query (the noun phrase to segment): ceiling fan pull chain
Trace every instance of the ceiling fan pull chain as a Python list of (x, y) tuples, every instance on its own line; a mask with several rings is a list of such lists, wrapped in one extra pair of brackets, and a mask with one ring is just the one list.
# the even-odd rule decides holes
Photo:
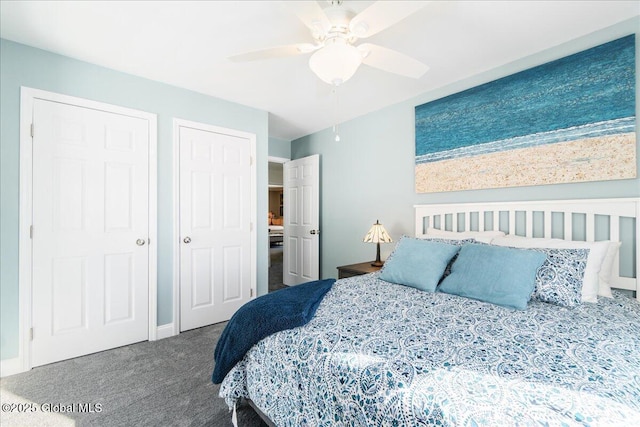
[(334, 141), (339, 142), (341, 138), (338, 132), (339, 112), (339, 105), (338, 86), (334, 86), (332, 90), (332, 92), (335, 98), (334, 118), (334, 122), (333, 131), (335, 136), (334, 137)]

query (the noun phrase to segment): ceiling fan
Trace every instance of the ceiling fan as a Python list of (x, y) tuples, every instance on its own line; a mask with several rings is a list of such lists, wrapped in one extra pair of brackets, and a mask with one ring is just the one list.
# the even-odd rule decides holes
[(337, 86), (345, 82), (353, 76), (362, 63), (391, 73), (414, 78), (419, 78), (428, 70), (428, 66), (417, 60), (399, 52), (375, 44), (365, 43), (354, 45), (358, 40), (367, 38), (395, 24), (425, 6), (429, 2), (423, 1), (377, 1), (358, 14), (346, 6), (342, 0), (327, 0), (330, 6), (324, 9), (315, 1), (289, 1), (284, 3), (311, 31), (315, 43), (301, 43), (274, 47), (231, 56), (230, 60), (240, 62), (313, 53), (309, 60), (309, 66), (320, 79), (329, 84)]

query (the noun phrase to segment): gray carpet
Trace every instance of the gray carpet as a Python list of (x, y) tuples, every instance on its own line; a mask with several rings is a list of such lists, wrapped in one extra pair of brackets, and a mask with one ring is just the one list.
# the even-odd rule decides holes
[[(218, 397), (219, 386), (211, 383), (210, 378), (213, 367), (213, 351), (226, 322), (182, 333), (177, 336), (153, 342), (144, 342), (35, 368), (28, 372), (0, 379), (1, 403), (28, 403), (21, 408), (37, 408), (35, 412), (4, 411), (0, 412), (1, 426), (182, 426), (231, 426), (231, 416), (223, 399)], [(271, 251), (272, 263), (269, 272), (269, 291), (283, 288), (282, 279), (282, 247), (273, 247)], [(238, 426), (266, 426), (247, 404), (237, 407)], [(62, 405), (89, 404), (93, 412), (69, 411), (62, 413), (42, 413), (42, 404)]]
[(286, 287), (283, 283), (283, 245), (271, 245), (270, 251), (271, 265), (269, 269), (269, 292), (280, 289)]
[[(219, 386), (212, 384), (210, 378), (213, 366), (213, 349), (226, 322), (186, 332), (177, 336), (153, 342), (144, 342), (82, 357), (35, 368), (28, 372), (5, 378), (0, 381), (2, 392), (2, 403), (25, 401), (36, 403), (36, 413), (1, 412), (1, 426), (71, 425), (84, 426), (231, 426), (231, 416), (225, 403), (218, 395)], [(75, 412), (54, 414), (42, 413), (41, 404), (100, 404), (101, 411), (92, 413)], [(237, 408), (239, 426), (265, 426), (253, 410), (245, 404)]]

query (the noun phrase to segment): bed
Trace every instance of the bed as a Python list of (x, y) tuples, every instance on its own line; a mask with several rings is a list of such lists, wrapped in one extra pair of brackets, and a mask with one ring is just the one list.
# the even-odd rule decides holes
[(272, 246), (275, 245), (282, 245), (283, 241), (284, 233), (284, 226), (280, 225), (269, 225), (268, 227), (270, 243)]
[[(402, 237), (381, 272), (338, 280), (322, 299), (310, 321), (303, 326), (277, 332), (257, 342), (225, 376), (219, 392), (232, 409), (239, 399), (248, 399), (270, 425), (284, 426), (385, 425), (638, 425), (640, 421), (640, 308), (637, 277), (640, 199), (617, 199), (415, 206), (415, 235)], [(466, 295), (484, 286), (485, 280), (500, 291)], [(517, 295), (505, 302), (504, 295), (512, 292)]]
[(282, 245), (284, 236), (284, 219), (281, 217), (276, 219), (275, 216), (272, 212), (268, 212), (268, 227), (270, 243), (271, 246), (278, 245)]

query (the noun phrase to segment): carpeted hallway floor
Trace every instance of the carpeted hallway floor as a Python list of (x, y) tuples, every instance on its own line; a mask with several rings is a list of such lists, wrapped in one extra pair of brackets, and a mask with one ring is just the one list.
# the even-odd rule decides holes
[[(0, 397), (3, 405), (0, 414), (0, 423), (3, 427), (46, 426), (206, 426), (231, 426), (231, 416), (225, 403), (218, 395), (219, 386), (210, 381), (213, 365), (213, 351), (226, 322), (182, 333), (177, 336), (153, 342), (144, 342), (35, 368), (28, 372), (0, 379)], [(282, 247), (273, 247), (271, 251), (272, 262), (269, 271), (269, 291), (282, 288)], [(266, 426), (247, 404), (238, 407), (238, 426)]]
[(286, 287), (283, 283), (283, 246), (274, 245), (270, 249), (270, 253), (271, 265), (269, 268), (269, 292), (280, 289)]

